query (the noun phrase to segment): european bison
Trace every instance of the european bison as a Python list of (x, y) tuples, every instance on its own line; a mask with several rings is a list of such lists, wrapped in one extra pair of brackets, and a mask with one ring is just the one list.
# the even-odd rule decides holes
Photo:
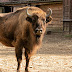
[(52, 18), (51, 17), (52, 10), (50, 8), (49, 11), (50, 11), (48, 15), (46, 15), (46, 13), (42, 10), (40, 8), (34, 7), (25, 7), (21, 9), (20, 9), (15, 12), (8, 14), (7, 14), (2, 17), (0, 17), (0, 42), (5, 45), (7, 46), (14, 47), (15, 47), (15, 52), (18, 64), (17, 71), (18, 72), (19, 72), (21, 60), (22, 60), (22, 52), (24, 47), (25, 51), (26, 63), (25, 71), (28, 71), (28, 66), (30, 58), (36, 51), (38, 49), (39, 49), (43, 38), (44, 32), (45, 34), (46, 27), (46, 23), (51, 21)]

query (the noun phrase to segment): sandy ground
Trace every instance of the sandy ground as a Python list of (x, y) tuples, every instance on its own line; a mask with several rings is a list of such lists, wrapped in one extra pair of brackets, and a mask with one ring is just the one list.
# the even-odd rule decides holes
[[(44, 36), (42, 47), (36, 52), (38, 53), (31, 57), (31, 59), (29, 65), (29, 71), (32, 72), (72, 72), (72, 38), (66, 37), (61, 33), (53, 33), (50, 35), (45, 35), (45, 38)], [(15, 53), (14, 49), (16, 48), (11, 48), (4, 46), (1, 44), (0, 45), (0, 72), (16, 72), (17, 62), (16, 63)], [(23, 55), (23, 60), (21, 64), (21, 72), (24, 72), (25, 64), (25, 59)]]

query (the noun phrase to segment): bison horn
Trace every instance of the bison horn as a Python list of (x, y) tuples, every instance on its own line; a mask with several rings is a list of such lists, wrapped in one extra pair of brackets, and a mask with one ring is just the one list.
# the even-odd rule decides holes
[(47, 17), (51, 16), (52, 13), (52, 9), (49, 8), (49, 14), (45, 16)]
[(32, 17), (28, 12), (28, 8), (29, 9), (28, 7), (26, 11), (27, 15), (27, 16)]

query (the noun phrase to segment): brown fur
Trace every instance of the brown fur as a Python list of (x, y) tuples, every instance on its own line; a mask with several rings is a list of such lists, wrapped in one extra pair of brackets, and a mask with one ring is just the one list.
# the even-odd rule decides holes
[[(31, 55), (34, 54), (37, 49), (40, 48), (40, 47), (42, 40), (44, 34), (46, 29), (46, 24), (47, 23), (43, 24), (43, 19), (47, 20), (46, 19), (46, 13), (40, 9), (36, 7), (30, 7), (30, 9), (28, 10), (31, 15), (36, 15), (38, 16), (38, 20), (35, 19), (34, 24), (34, 25), (33, 27), (31, 21), (28, 21), (31, 19), (27, 19), (26, 21), (27, 16), (26, 11), (27, 7), (26, 7), (24, 8), (23, 8), (19, 10), (16, 11), (16, 12), (8, 14), (7, 16), (7, 14), (2, 17), (0, 17), (0, 42), (7, 46), (14, 47), (15, 47), (16, 59), (17, 57), (18, 64), (17, 71), (19, 72), (20, 64), (20, 63), (22, 59), (22, 51), (23, 47), (25, 48), (25, 52), (26, 62), (26, 66), (25, 70), (28, 71), (28, 66)], [(38, 40), (35, 36), (34, 30), (35, 28), (35, 24), (37, 23), (41, 25), (42, 25), (43, 33), (39, 39)]]

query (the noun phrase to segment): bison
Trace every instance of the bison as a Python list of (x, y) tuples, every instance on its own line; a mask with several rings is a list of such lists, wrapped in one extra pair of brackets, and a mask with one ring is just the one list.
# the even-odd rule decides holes
[(22, 60), (23, 47), (25, 50), (24, 54), (25, 52), (26, 64), (25, 71), (29, 72), (28, 71), (28, 67), (30, 58), (37, 50), (38, 49), (40, 48), (43, 37), (46, 30), (46, 23), (50, 22), (52, 19), (51, 15), (52, 11), (53, 10), (49, 9), (49, 14), (47, 14), (42, 10), (40, 8), (34, 7), (26, 7), (22, 8), (18, 10), (15, 12), (14, 12), (7, 14), (3, 15), (5, 16), (0, 16), (0, 42), (5, 45), (11, 47), (15, 47), (15, 52), (18, 64), (17, 68), (17, 72), (21, 71), (20, 70), (20, 64)]

